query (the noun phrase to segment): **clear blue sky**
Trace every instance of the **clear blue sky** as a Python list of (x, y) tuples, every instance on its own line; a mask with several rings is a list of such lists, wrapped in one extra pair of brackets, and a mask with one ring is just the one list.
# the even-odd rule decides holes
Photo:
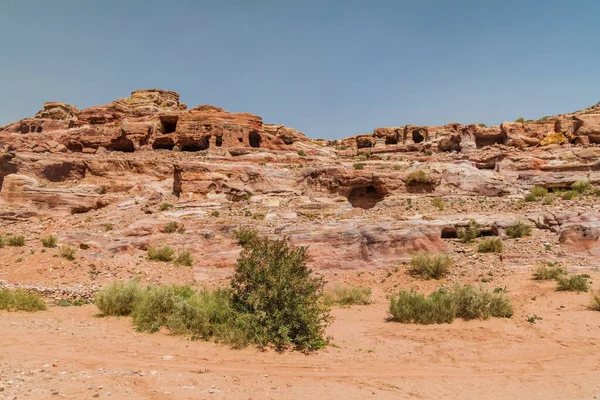
[(483, 122), (489, 125), (518, 117), (533, 118), (585, 108), (600, 101), (600, 0), (413, 0), (192, 0), (188, 1), (118, 0), (0, 0), (0, 125), (35, 114), (45, 101), (64, 101), (82, 108), (109, 102), (118, 97), (127, 97), (132, 90), (153, 87), (176, 90), (187, 105), (212, 104), (233, 111), (255, 112), (267, 123), (282, 123), (302, 131), (314, 138), (336, 138), (372, 131), (376, 126)]

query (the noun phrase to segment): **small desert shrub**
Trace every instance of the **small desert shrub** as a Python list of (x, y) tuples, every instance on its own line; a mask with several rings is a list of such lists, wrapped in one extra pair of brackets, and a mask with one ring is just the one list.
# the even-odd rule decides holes
[(104, 185), (102, 185), (99, 190), (99, 194), (106, 194), (108, 191), (108, 186)]
[(506, 232), (508, 237), (515, 238), (519, 238), (530, 235), (532, 231), (532, 226), (529, 225), (521, 221), (518, 221), (508, 226)]
[(161, 204), (159, 208), (160, 211), (166, 211), (172, 208), (173, 206), (173, 205), (167, 202), (165, 202)]
[(410, 186), (425, 185), (430, 184), (431, 180), (426, 173), (422, 170), (418, 170), (412, 172), (407, 175), (406, 180), (406, 185)]
[(20, 235), (15, 235), (17, 236), (10, 236), (7, 238), (7, 242), (8, 246), (20, 247), (25, 245), (25, 240), (24, 236)]
[(444, 210), (445, 206), (445, 203), (439, 197), (435, 197), (437, 198), (432, 199), (432, 205), (436, 207), (441, 211)]
[(433, 255), (433, 256), (426, 254), (418, 254), (412, 256), (411, 260), (412, 270), (413, 273), (427, 279), (440, 279), (448, 274), (454, 263), (453, 258), (449, 255), (441, 254)]
[(600, 311), (600, 291), (599, 289), (596, 293), (592, 294), (592, 298), (591, 307), (593, 310)]
[(177, 256), (174, 261), (175, 265), (186, 266), (192, 266), (194, 262), (194, 260), (192, 256), (188, 250), (183, 250), (177, 254)]
[(212, 216), (210, 217), (218, 218), (220, 216), (220, 212), (217, 210), (213, 210), (210, 215)]
[(103, 315), (108, 316), (112, 315), (117, 316), (130, 315), (140, 298), (142, 290), (137, 280), (131, 280), (128, 282), (116, 282), (102, 288), (95, 296), (94, 303), (100, 310)]
[(324, 330), (329, 321), (329, 308), (321, 300), (324, 284), (323, 277), (314, 276), (306, 264), (308, 256), (306, 247), (294, 247), (286, 241), (272, 241), (265, 239), (249, 243), (244, 248), (237, 262), (231, 285), (233, 293), (233, 308), (249, 321), (251, 336), (250, 341), (261, 347), (270, 345), (279, 350), (283, 350), (291, 346), (299, 350), (314, 350), (325, 346), (327, 342)]
[(461, 285), (457, 284), (452, 288), (452, 292), (456, 305), (456, 316), (467, 320), (472, 319), (487, 319), (491, 317), (510, 318), (513, 314), (513, 308), (508, 298), (505, 293), (495, 292), (490, 292), (483, 288), (470, 285)]
[(557, 290), (560, 291), (588, 292), (589, 288), (589, 285), (587, 276), (581, 275), (573, 275), (569, 277), (564, 277), (558, 278), (557, 283)]
[(76, 249), (69, 246), (62, 246), (59, 252), (59, 256), (66, 259), (70, 261), (72, 261), (75, 259)]
[(588, 180), (578, 180), (571, 185), (571, 189), (576, 192), (582, 194), (588, 191), (593, 188), (592, 187)]
[(258, 241), (261, 238), (258, 232), (252, 229), (248, 228), (242, 228), (233, 232), (237, 240), (239, 245), (243, 247), (251, 243)]
[(171, 221), (165, 225), (163, 229), (163, 232), (168, 233), (173, 233), (177, 231), (178, 227), (179, 226), (177, 222), (173, 221)]
[(520, 123), (524, 123), (527, 121), (522, 117), (520, 117), (516, 119), (515, 122)]
[(355, 163), (354, 165), (353, 163), (353, 168), (356, 170), (363, 170), (365, 165), (364, 163)]
[(536, 268), (533, 275), (535, 280), (556, 280), (560, 278), (564, 275), (567, 275), (567, 271), (565, 269), (558, 267), (552, 267), (545, 265), (541, 265)]
[(537, 198), (534, 194), (530, 193), (529, 193), (524, 197), (524, 201), (527, 202), (534, 202), (538, 200), (538, 196)]
[(491, 238), (486, 238), (479, 244), (478, 248), (478, 252), (483, 253), (502, 253), (504, 249), (502, 240), (498, 237), (489, 237)]
[(147, 252), (147, 258), (151, 261), (158, 261), (169, 262), (173, 260), (175, 252), (173, 248), (167, 245), (159, 247), (148, 247)]
[(578, 197), (579, 192), (572, 190), (568, 191), (566, 191), (562, 192), (561, 198), (564, 200), (572, 200)]
[(57, 237), (52, 235), (48, 235), (48, 236), (43, 237), (40, 239), (43, 246), (47, 248), (55, 248), (57, 245), (58, 238)]
[(533, 187), (530, 192), (532, 194), (536, 197), (543, 197), (547, 195), (548, 194), (548, 190), (544, 187), (540, 186), (535, 186), (537, 187)]
[(102, 226), (106, 232), (114, 230), (113, 229), (113, 224), (111, 223), (104, 223), (106, 224), (102, 224)]
[(297, 154), (299, 155), (297, 156), (305, 157), (307, 154), (302, 150), (298, 150)]
[(450, 288), (444, 287), (433, 293), (428, 297), (411, 291), (403, 290), (400, 294), (391, 298), (390, 311), (393, 321), (408, 323), (412, 322), (420, 324), (443, 323), (451, 323), (455, 318), (472, 319), (487, 319), (491, 317), (511, 317), (513, 313), (512, 305), (504, 292), (491, 292), (479, 287), (457, 284)]
[(46, 303), (36, 294), (29, 293), (21, 289), (16, 290), (0, 289), (0, 310), (17, 311), (30, 311), (28, 312), (46, 310)]
[(344, 285), (342, 286), (336, 286), (332, 289), (325, 292), (323, 296), (325, 303), (329, 305), (338, 305), (342, 306), (357, 305), (366, 305), (370, 303), (371, 290), (367, 288)]
[(0, 248), (3, 248), (5, 245), (5, 240), (3, 236), (0, 236)]
[(547, 205), (551, 205), (555, 204), (555, 199), (552, 197), (548, 195), (542, 199), (542, 204)]
[(487, 125), (484, 123), (478, 123), (477, 125), (480, 127), (487, 128)]
[(475, 220), (471, 220), (466, 228), (459, 228), (457, 231), (457, 236), (461, 241), (463, 243), (468, 243), (472, 242), (475, 238), (479, 237), (481, 233), (480, 226)]
[(437, 291), (432, 293), (427, 297), (412, 291), (402, 290), (399, 294), (391, 297), (389, 311), (392, 316), (389, 320), (402, 323), (433, 324), (450, 323), (455, 319), (456, 313), (456, 305), (452, 295), (444, 291)]

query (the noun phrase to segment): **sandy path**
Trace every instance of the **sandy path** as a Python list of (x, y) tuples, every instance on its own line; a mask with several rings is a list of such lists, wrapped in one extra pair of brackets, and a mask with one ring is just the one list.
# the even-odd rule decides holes
[[(387, 303), (381, 294), (372, 305), (334, 310), (335, 321), (329, 330), (334, 346), (311, 356), (295, 353), (258, 352), (254, 349), (234, 350), (211, 343), (195, 342), (161, 333), (152, 335), (135, 333), (129, 318), (94, 318), (95, 306), (59, 308), (53, 306), (49, 311), (35, 314), (0, 312), (1, 351), (0, 356), (0, 398), (26, 397), (38, 399), (62, 397), (75, 399), (95, 397), (169, 399), (225, 398), (230, 399), (287, 398), (401, 399), (405, 398), (468, 399), (490, 398), (499, 399), (600, 399), (600, 334), (600, 313), (586, 310), (587, 294), (554, 293), (548, 284), (534, 284), (525, 280), (518, 293), (512, 295), (517, 304), (517, 313), (511, 320), (457, 321), (450, 325), (416, 326), (385, 322)], [(533, 312), (545, 319), (534, 325), (525, 321), (525, 316)], [(522, 302), (528, 291), (535, 291), (539, 297), (533, 304)]]

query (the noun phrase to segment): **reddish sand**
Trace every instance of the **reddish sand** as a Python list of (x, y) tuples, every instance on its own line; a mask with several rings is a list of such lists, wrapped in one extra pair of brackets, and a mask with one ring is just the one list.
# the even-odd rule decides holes
[[(76, 399), (110, 396), (117, 399), (197, 399), (201, 398), (248, 399), (270, 398), (283, 399), (362, 399), (366, 398), (399, 399), (410, 398), (433, 399), (600, 399), (600, 349), (598, 343), (600, 331), (600, 312), (588, 310), (590, 294), (554, 292), (554, 283), (530, 281), (528, 274), (505, 278), (516, 310), (513, 318), (482, 321), (456, 321), (452, 324), (421, 326), (386, 322), (388, 302), (380, 288), (375, 291), (372, 305), (333, 309), (335, 320), (328, 330), (333, 345), (315, 354), (262, 352), (252, 348), (236, 350), (209, 342), (194, 342), (162, 332), (155, 334), (136, 334), (129, 318), (94, 318), (98, 310), (92, 305), (77, 307), (51, 307), (48, 311), (31, 314), (0, 312), (0, 398), (31, 398), (40, 399), (62, 397)], [(542, 318), (535, 324), (527, 323), (526, 317), (535, 314)]]

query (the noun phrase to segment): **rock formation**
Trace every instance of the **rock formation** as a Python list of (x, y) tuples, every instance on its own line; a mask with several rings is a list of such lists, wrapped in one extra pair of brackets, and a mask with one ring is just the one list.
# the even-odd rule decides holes
[[(573, 203), (563, 203), (557, 192), (569, 189), (577, 180), (600, 186), (600, 104), (578, 112), (543, 118), (538, 121), (506, 122), (498, 126), (448, 124), (441, 126), (396, 126), (375, 128), (372, 134), (363, 134), (333, 141), (313, 140), (285, 125), (264, 124), (260, 117), (247, 113), (231, 113), (209, 104), (188, 108), (176, 92), (154, 89), (135, 91), (127, 98), (81, 110), (67, 103), (49, 102), (35, 116), (0, 127), (0, 221), (37, 233), (36, 220), (58, 219), (46, 229), (60, 230), (62, 241), (78, 247), (93, 260), (134, 257), (152, 244), (163, 243), (192, 248), (198, 260), (194, 276), (205, 276), (210, 268), (231, 266), (240, 251), (233, 232), (246, 226), (272, 238), (287, 238), (295, 244), (308, 246), (313, 267), (323, 269), (366, 269), (394, 265), (421, 251), (447, 252), (454, 249), (447, 240), (457, 237), (457, 229), (476, 218), (484, 227), (482, 235), (504, 235), (506, 224), (523, 218), (554, 237), (557, 244), (591, 257), (598, 257), (598, 207), (585, 195)], [(547, 204), (522, 202), (523, 197), (533, 186), (541, 186), (552, 192)], [(168, 236), (163, 227), (171, 220), (186, 228), (180, 236)], [(448, 200), (451, 209), (443, 212), (430, 205), (433, 198)], [(90, 228), (81, 219), (93, 215), (112, 230), (103, 231), (99, 222)]]

